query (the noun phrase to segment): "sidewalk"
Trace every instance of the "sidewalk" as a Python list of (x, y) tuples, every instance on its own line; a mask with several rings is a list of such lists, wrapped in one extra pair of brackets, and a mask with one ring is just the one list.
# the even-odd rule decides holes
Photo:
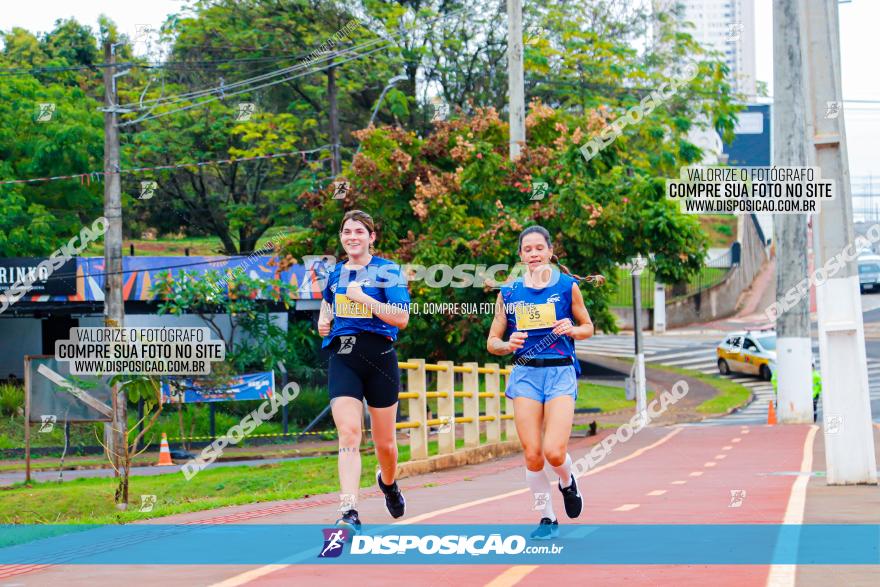
[[(876, 487), (826, 487), (822, 477), (812, 477), (806, 489), (806, 507), (798, 498), (797, 478), (811, 437), (811, 426), (658, 427), (646, 429), (615, 449), (607, 460), (579, 480), (586, 511), (576, 522), (565, 518), (559, 494), (552, 495), (561, 524), (599, 524), (777, 524), (801, 512), (806, 522), (876, 523), (880, 518), (880, 490)], [(349, 585), (356, 576), (358, 587), (397, 585), (535, 585), (576, 583), (596, 586), (639, 585), (698, 585), (765, 586), (773, 569), (768, 565), (454, 565), (408, 566), (366, 565), (357, 567), (310, 564), (291, 565), (65, 566), (0, 569), (0, 576), (19, 585), (44, 585), (62, 581), (67, 587), (106, 585), (121, 583), (170, 587), (196, 585)], [(494, 461), (401, 480), (407, 500), (406, 517), (391, 523), (377, 489), (363, 492), (358, 509), (365, 524), (470, 524), (485, 521), (531, 524), (537, 521), (523, 476), (520, 454)], [(338, 494), (327, 494), (302, 500), (245, 505), (150, 520), (154, 524), (331, 524), (337, 514)], [(877, 567), (799, 566), (796, 585), (876, 585)], [(573, 459), (581, 458), (600, 437), (573, 440), (569, 448)], [(813, 472), (824, 467), (820, 433), (812, 442)], [(731, 506), (731, 494), (735, 489), (746, 492), (740, 506)], [(315, 553), (304, 553), (302, 561), (313, 560)]]

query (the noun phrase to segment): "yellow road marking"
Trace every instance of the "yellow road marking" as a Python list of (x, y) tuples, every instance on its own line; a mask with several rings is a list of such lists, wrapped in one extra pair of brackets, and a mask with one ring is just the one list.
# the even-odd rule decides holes
[(518, 583), (529, 574), (539, 567), (536, 565), (520, 565), (511, 567), (506, 570), (487, 584), (486, 587), (512, 587)]
[[(524, 488), (513, 491), (502, 493), (494, 496), (449, 507), (426, 513), (404, 521), (396, 522), (392, 525), (400, 525), (413, 524), (435, 516), (502, 499), (528, 492), (530, 488)], [(259, 578), (290, 566), (289, 564), (273, 564), (253, 569), (212, 585), (209, 587), (236, 587), (246, 584)], [(584, 477), (594, 474), (636, 458), (648, 451), (664, 444), (678, 434), (682, 432), (683, 428), (675, 428), (657, 441), (615, 461), (597, 467), (578, 477)]]
[[(397, 522), (393, 525), (404, 525), (417, 523), (429, 518), (501, 499), (505, 499), (512, 496), (529, 492), (530, 488), (522, 488), (513, 491), (441, 509), (410, 518), (408, 520)], [(629, 455), (591, 470), (580, 477), (584, 477), (596, 474), (606, 469), (623, 463), (638, 457), (650, 450), (665, 443), (685, 428), (676, 428), (668, 434), (654, 443), (635, 451)]]

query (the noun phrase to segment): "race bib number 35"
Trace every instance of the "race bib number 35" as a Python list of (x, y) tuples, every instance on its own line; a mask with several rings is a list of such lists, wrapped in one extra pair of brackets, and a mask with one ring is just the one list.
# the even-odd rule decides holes
[(345, 294), (335, 294), (335, 312), (337, 317), (370, 319), (368, 318), (372, 318), (372, 313), (368, 306), (364, 304), (351, 301)]
[(556, 311), (555, 304), (549, 303), (526, 305), (521, 305), (516, 307), (515, 314), (517, 330), (527, 330), (545, 328), (551, 327), (556, 320)]

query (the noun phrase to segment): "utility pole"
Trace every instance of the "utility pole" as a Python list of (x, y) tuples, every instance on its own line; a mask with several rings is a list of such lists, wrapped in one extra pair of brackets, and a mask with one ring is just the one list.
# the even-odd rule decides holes
[[(834, 485), (877, 483), (877, 475), (871, 416), (859, 279), (856, 261), (851, 259), (822, 285), (816, 288), (821, 369), (827, 484)], [(820, 266), (854, 242), (853, 218), (843, 110), (840, 59), (838, 5), (836, 0), (804, 0), (805, 12), (806, 61), (808, 69), (809, 123), (812, 164), (820, 168), (823, 178), (834, 180), (834, 200), (822, 200), (820, 212), (813, 220), (816, 268)]]
[(640, 277), (648, 261), (640, 256), (632, 259), (632, 271), (633, 306), (634, 350), (634, 390), (636, 402), (636, 414), (643, 414), (646, 409), (646, 380), (644, 354), (642, 341), (641, 314), (641, 304)]
[(524, 89), (523, 52), (522, 19), (522, 0), (507, 0), (508, 22), (508, 75), (509, 97), (510, 155), (511, 160), (515, 160), (519, 157), (521, 149), (525, 144), (525, 112)]
[[(122, 222), (119, 131), (117, 125), (118, 107), (117, 103), (116, 78), (126, 73), (116, 74), (115, 44), (108, 40), (104, 45), (105, 68), (103, 78), (105, 90), (104, 118), (104, 216), (109, 224), (104, 239), (105, 274), (104, 295), (104, 315), (105, 327), (122, 327), (124, 322), (122, 247)], [(109, 439), (105, 431), (105, 441), (110, 450), (110, 456), (118, 477), (121, 469), (127, 436), (127, 421), (125, 392), (118, 386), (113, 387), (113, 417)]]
[[(340, 136), (337, 100), (337, 89), (335, 75), (336, 66), (331, 66), (327, 71), (327, 89), (329, 106), (328, 110), (332, 160), (331, 158), (331, 172), (335, 179), (341, 172)], [(332, 58), (329, 64), (333, 64)]]
[[(773, 0), (774, 95), (773, 112), (773, 164), (777, 166), (790, 166), (803, 167), (807, 165), (806, 142), (805, 89), (804, 74), (802, 69), (800, 0)], [(810, 300), (808, 294), (787, 311), (776, 317), (777, 347), (777, 394), (778, 418), (780, 423), (812, 423), (812, 355), (809, 310)], [(799, 214), (775, 214), (773, 220), (777, 259), (777, 301), (784, 300), (785, 294), (808, 277), (808, 240), (806, 216)]]

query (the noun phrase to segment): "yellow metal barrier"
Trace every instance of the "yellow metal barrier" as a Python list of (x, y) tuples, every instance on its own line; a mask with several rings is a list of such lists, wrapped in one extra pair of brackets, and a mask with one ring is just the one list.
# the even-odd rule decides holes
[[(472, 362), (458, 366), (449, 361), (440, 361), (436, 364), (426, 364), (424, 359), (410, 359), (397, 363), (406, 378), (406, 390), (399, 394), (399, 399), (407, 401), (409, 421), (395, 424), (398, 430), (409, 430), (410, 453), (413, 459), (428, 458), (428, 428), (437, 427), (438, 454), (450, 454), (455, 452), (457, 434), (463, 433), (464, 447), (469, 448), (479, 446), (481, 441), (481, 425), (484, 430), (487, 444), (500, 443), (503, 435), (508, 441), (517, 439), (513, 411), (513, 402), (503, 394), (512, 368), (491, 364), (481, 366)], [(436, 390), (428, 391), (427, 372), (436, 373)], [(436, 413), (429, 411), (428, 400), (436, 400)], [(456, 417), (456, 398), (461, 398), (459, 403), (463, 416)], [(460, 374), (462, 391), (456, 391), (455, 377)], [(484, 407), (484, 414), (480, 413), (481, 402)], [(484, 379), (482, 387), (480, 381), (481, 375)]]

